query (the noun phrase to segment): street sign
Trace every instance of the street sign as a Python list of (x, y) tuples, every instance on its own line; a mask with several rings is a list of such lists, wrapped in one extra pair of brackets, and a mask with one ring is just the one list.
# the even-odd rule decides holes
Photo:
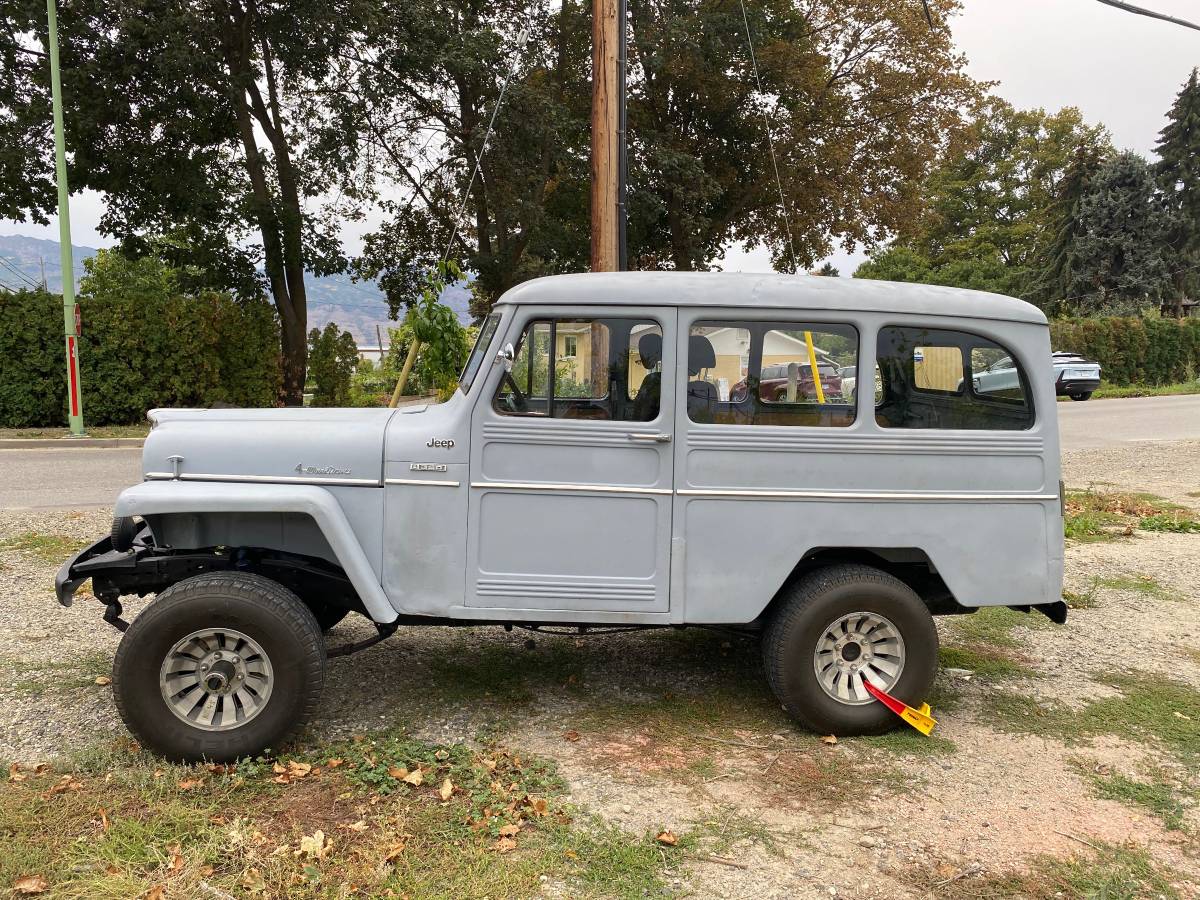
[(82, 337), (82, 324), (81, 307), (77, 302), (74, 306), (75, 337)]

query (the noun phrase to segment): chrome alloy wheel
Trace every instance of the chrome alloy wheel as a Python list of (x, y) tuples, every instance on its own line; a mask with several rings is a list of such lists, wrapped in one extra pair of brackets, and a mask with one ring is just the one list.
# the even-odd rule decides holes
[(270, 660), (260, 645), (244, 634), (233, 629), (209, 628), (191, 633), (176, 643), (167, 655), (160, 669), (159, 684), (164, 701), (174, 714), (186, 724), (207, 731), (224, 731), (244, 725), (264, 709), (270, 697), (274, 679)]
[(862, 705), (875, 700), (863, 684), (864, 678), (883, 691), (890, 691), (904, 671), (905, 649), (903, 638), (891, 621), (875, 613), (859, 612), (843, 616), (827, 626), (818, 640), (814, 656), (814, 667), (817, 679), (825, 693), (839, 702), (849, 705)]

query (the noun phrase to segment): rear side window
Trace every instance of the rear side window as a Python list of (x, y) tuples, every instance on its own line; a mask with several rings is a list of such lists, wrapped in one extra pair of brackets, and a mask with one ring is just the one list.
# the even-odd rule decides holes
[(878, 332), (877, 352), (876, 420), (881, 427), (891, 428), (991, 430), (1024, 430), (1033, 425), (1034, 413), (1027, 375), (1006, 348), (984, 337), (958, 331), (909, 327), (885, 327)]
[(844, 368), (857, 365), (858, 333), (850, 324), (790, 322), (714, 321), (693, 324), (689, 334), (686, 406), (690, 420), (699, 423), (781, 426), (840, 427), (853, 424), (855, 414), (853, 383), (842, 379)]

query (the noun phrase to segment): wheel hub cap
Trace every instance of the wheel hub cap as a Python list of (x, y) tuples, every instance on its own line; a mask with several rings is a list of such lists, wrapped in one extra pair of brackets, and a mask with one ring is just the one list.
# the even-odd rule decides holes
[(902, 674), (905, 657), (904, 641), (894, 624), (884, 617), (874, 613), (860, 612), (843, 616), (832, 623), (822, 633), (815, 648), (814, 667), (818, 683), (828, 696), (846, 705), (861, 705), (872, 702), (873, 698), (864, 685), (865, 680), (884, 691), (890, 691)]
[(210, 731), (222, 731), (242, 726), (261, 712), (269, 699), (273, 684), (273, 672), (269, 658), (259, 644), (245, 634), (232, 629), (211, 628), (193, 632), (177, 642), (167, 655), (160, 670), (159, 684), (164, 701), (175, 716), (191, 726)]

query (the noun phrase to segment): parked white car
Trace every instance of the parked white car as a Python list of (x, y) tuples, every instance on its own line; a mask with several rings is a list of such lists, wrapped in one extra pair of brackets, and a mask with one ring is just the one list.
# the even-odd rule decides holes
[(1069, 395), (1073, 401), (1086, 401), (1100, 385), (1102, 367), (1097, 363), (1086, 359), (1080, 355), (1069, 351), (1057, 351), (1052, 354), (1055, 376), (1056, 395)]

